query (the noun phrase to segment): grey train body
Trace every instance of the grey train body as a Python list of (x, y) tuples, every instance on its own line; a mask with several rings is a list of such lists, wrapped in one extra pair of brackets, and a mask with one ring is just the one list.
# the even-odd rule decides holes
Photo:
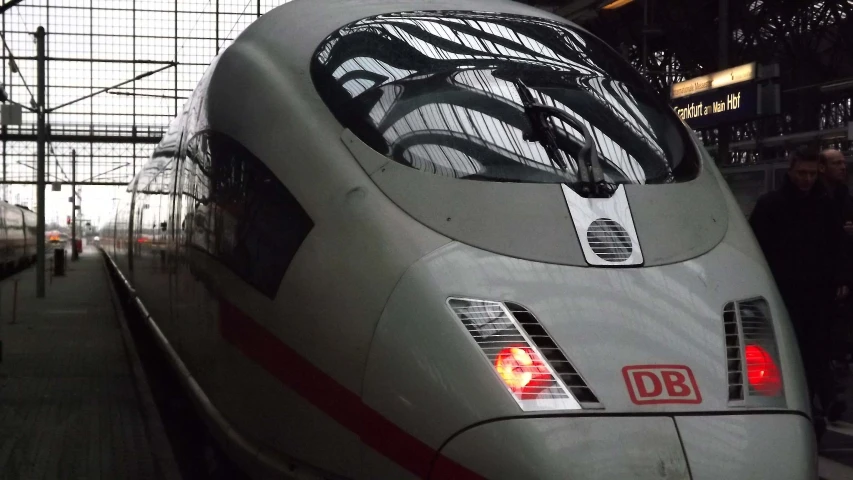
[(0, 201), (0, 271), (7, 273), (21, 267), (30, 265), (36, 261), (37, 240), (37, 217), (34, 212), (25, 207)]
[(565, 19), (510, 1), (298, 0), (266, 13), (217, 57), (102, 231), (102, 246), (145, 307), (151, 324), (225, 450), (255, 478), (367, 478), (708, 479), (816, 479), (816, 453), (801, 363), (787, 315), (760, 250), (712, 160), (673, 112), (613, 50)]

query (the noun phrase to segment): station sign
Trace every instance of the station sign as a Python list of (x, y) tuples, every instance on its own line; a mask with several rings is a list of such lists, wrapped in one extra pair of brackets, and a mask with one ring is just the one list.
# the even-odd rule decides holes
[(704, 93), (680, 98), (671, 102), (676, 114), (692, 128), (696, 129), (707, 128), (722, 124), (747, 121), (758, 116), (760, 112), (759, 101), (760, 97), (759, 92), (761, 87), (754, 83), (745, 83), (717, 89)]
[(757, 73), (757, 67), (755, 62), (716, 72), (673, 84), (671, 91), (671, 99), (675, 99), (698, 94), (740, 83), (749, 82), (756, 79)]
[(671, 104), (677, 115), (692, 129), (710, 128), (730, 123), (746, 122), (763, 116), (779, 114), (781, 110), (780, 88), (777, 82), (770, 81), (779, 76), (778, 64), (758, 65), (753, 62), (677, 83), (671, 87)]

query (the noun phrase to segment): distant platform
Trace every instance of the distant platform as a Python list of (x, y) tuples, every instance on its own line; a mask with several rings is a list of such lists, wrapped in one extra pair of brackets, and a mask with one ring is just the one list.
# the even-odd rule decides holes
[[(43, 479), (179, 479), (180, 475), (149, 392), (146, 380), (125, 324), (100, 253), (89, 248), (75, 263), (68, 258), (66, 276), (52, 278), (47, 272), (46, 299), (37, 299), (35, 295), (35, 267), (0, 282), (0, 340), (4, 344), (0, 365), (0, 477), (6, 480)], [(13, 324), (13, 291), (17, 279), (17, 315)]]

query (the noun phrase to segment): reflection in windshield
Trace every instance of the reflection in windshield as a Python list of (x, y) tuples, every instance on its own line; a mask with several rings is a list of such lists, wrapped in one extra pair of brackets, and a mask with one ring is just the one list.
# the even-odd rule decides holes
[(529, 141), (530, 126), (515, 84), (522, 79), (541, 104), (560, 109), (580, 122), (591, 132), (608, 183), (662, 183), (694, 177), (699, 164), (692, 149), (685, 148), (690, 139), (666, 106), (655, 99), (636, 73), (624, 61), (599, 41), (563, 25), (535, 18), (454, 12), (442, 12), (440, 16), (425, 13), (384, 15), (359, 21), (337, 32), (320, 47), (312, 71), (320, 93), (343, 124), (373, 148), (403, 164), (434, 174), (478, 180), (565, 183), (577, 181), (577, 155), (584, 142), (583, 132), (553, 117), (560, 147), (572, 160), (567, 171), (556, 168), (541, 144)]

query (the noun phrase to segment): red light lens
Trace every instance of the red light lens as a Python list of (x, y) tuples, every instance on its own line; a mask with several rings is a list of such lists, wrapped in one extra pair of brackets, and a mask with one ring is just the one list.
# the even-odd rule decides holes
[(550, 384), (550, 374), (545, 366), (532, 349), (522, 346), (505, 347), (495, 358), (495, 368), (508, 387), (516, 394), (531, 395), (537, 394)]
[(767, 351), (758, 345), (751, 344), (746, 346), (745, 353), (747, 368), (747, 375), (750, 386), (756, 390), (760, 395), (771, 396), (777, 395), (781, 390), (781, 378), (779, 370), (773, 359)]

